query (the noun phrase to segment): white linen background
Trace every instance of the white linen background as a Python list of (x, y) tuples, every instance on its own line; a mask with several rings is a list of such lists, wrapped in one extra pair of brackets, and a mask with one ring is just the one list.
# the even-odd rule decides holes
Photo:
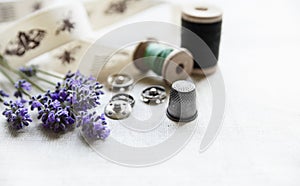
[[(29, 127), (25, 133), (16, 138), (12, 137), (6, 130), (4, 126), (4, 118), (0, 116), (1, 121), (0, 130), (0, 185), (129, 185), (203, 185), (207, 186), (246, 185), (298, 186), (300, 182), (300, 125), (300, 88), (297, 82), (300, 78), (299, 67), (300, 28), (299, 24), (300, 20), (299, 1), (293, 0), (255, 0), (251, 1), (233, 0), (213, 0), (209, 2), (220, 6), (224, 11), (224, 18), (219, 61), (219, 66), (223, 74), (226, 88), (227, 106), (222, 130), (214, 143), (206, 152), (199, 154), (198, 149), (205, 129), (200, 126), (190, 143), (177, 155), (166, 162), (155, 166), (143, 168), (130, 168), (116, 165), (99, 157), (96, 153), (81, 141), (76, 132), (65, 135), (61, 138), (51, 140)], [(166, 15), (161, 12), (153, 12), (150, 18), (159, 20)], [(209, 87), (207, 83), (202, 82), (201, 86), (205, 92)], [(1, 88), (5, 84), (1, 79)], [(183, 3), (187, 1), (177, 1)]]

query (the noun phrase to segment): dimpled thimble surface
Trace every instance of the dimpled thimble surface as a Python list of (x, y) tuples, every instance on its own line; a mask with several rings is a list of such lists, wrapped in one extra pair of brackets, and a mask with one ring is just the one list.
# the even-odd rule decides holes
[(171, 88), (170, 95), (169, 104), (167, 110), (167, 116), (172, 120), (178, 122), (188, 122), (194, 120), (197, 116), (196, 95), (196, 88), (194, 84), (192, 82), (184, 80), (180, 80), (173, 83)]

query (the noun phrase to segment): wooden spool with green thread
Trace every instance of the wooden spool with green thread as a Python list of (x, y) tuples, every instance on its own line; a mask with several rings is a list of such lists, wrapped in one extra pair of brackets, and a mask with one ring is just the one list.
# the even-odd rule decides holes
[(191, 74), (193, 67), (193, 58), (190, 52), (183, 48), (178, 49), (169, 47), (159, 43), (155, 41), (147, 41), (139, 43), (136, 48), (133, 57), (134, 64), (143, 74), (151, 70), (156, 74), (163, 77), (163, 79), (169, 83), (172, 83), (178, 80), (186, 79)]

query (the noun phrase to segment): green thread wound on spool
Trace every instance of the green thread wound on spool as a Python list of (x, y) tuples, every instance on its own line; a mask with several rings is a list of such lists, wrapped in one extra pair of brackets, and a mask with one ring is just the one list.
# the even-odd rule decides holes
[(167, 57), (173, 50), (174, 49), (164, 47), (156, 43), (150, 43), (146, 48), (144, 57), (145, 57), (144, 63), (153, 71), (157, 74), (160, 75), (162, 75), (162, 70), (164, 62)]

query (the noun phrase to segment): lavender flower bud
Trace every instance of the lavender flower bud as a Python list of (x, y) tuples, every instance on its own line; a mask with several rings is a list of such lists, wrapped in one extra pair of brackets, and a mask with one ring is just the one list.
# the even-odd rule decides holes
[(82, 132), (85, 137), (95, 140), (100, 139), (104, 140), (105, 139), (109, 136), (110, 132), (110, 130), (107, 126), (107, 123), (104, 114), (99, 115), (101, 116), (96, 115), (96, 112), (92, 113), (81, 112), (77, 118), (77, 126), (81, 126)]
[(26, 76), (31, 77), (35, 76), (37, 72), (36, 67), (37, 66), (32, 66), (28, 67), (21, 67), (19, 70), (26, 75)]
[(15, 83), (15, 87), (17, 90), (14, 94), (14, 95), (17, 99), (19, 97), (21, 98), (23, 97), (23, 93), (26, 91), (30, 91), (31, 89), (31, 84), (25, 80), (23, 79), (24, 80), (20, 80)]
[(0, 90), (0, 102), (3, 102), (3, 98), (5, 97), (9, 97), (9, 95), (2, 90)]
[(2, 114), (6, 117), (8, 124), (13, 128), (17, 130), (21, 129), (25, 126), (28, 126), (31, 121), (32, 123), (32, 120), (29, 114), (28, 113), (28, 109), (23, 107), (25, 106), (23, 104), (21, 101), (17, 100), (18, 101), (12, 102), (14, 101), (6, 102), (3, 104), (9, 108), (6, 108)]

